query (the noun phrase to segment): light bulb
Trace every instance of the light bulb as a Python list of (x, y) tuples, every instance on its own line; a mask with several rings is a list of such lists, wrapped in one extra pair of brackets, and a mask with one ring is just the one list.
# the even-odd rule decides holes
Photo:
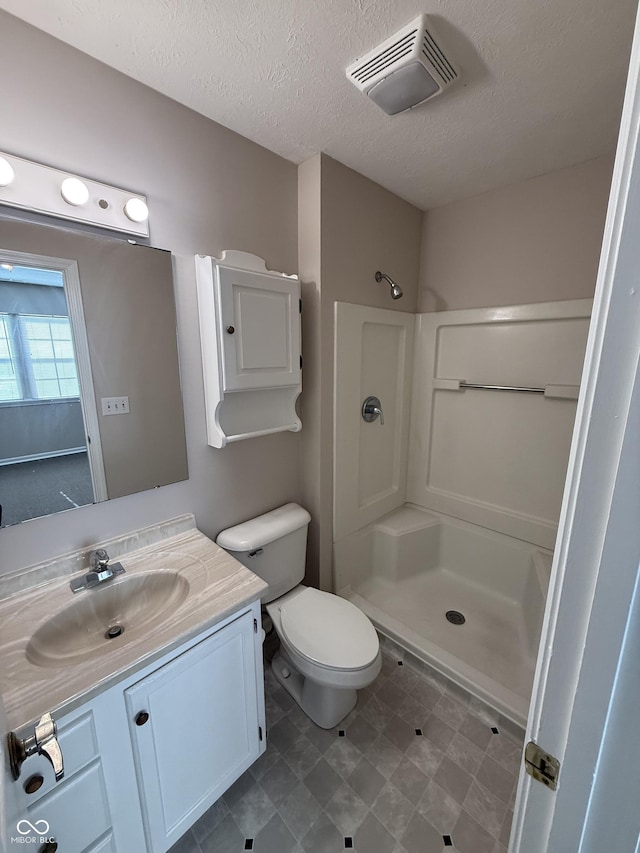
[(0, 187), (8, 186), (12, 183), (15, 176), (14, 170), (10, 163), (3, 157), (0, 157)]
[(137, 223), (141, 223), (147, 220), (149, 213), (147, 205), (142, 199), (133, 197), (126, 202), (124, 206), (124, 211), (127, 217), (132, 221)]
[(66, 202), (74, 206), (82, 206), (89, 200), (89, 191), (86, 185), (81, 180), (71, 177), (66, 179), (62, 182), (60, 191), (63, 198)]

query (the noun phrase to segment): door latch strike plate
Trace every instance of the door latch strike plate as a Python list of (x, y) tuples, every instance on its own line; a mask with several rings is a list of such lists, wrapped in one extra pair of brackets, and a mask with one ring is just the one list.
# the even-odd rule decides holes
[(560, 767), (560, 762), (553, 756), (541, 749), (538, 745), (531, 741), (527, 744), (524, 754), (525, 770), (535, 779), (541, 782), (551, 790), (555, 791), (557, 787), (557, 783)]

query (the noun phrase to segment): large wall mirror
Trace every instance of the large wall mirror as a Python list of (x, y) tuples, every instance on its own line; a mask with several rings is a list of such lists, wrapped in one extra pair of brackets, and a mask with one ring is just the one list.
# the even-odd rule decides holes
[(40, 224), (0, 218), (0, 526), (188, 479), (186, 448), (176, 337), (176, 318), (170, 253), (146, 246)]

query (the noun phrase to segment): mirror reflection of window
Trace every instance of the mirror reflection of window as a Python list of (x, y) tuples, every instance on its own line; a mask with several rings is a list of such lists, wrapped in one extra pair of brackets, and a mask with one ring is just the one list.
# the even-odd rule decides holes
[(63, 275), (60, 271), (13, 265), (0, 260), (0, 503), (2, 507), (2, 526), (93, 502), (94, 498), (86, 441), (72, 331), (67, 308)]

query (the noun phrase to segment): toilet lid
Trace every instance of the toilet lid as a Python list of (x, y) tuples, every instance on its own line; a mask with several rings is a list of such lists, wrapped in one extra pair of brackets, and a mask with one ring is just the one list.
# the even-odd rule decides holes
[(362, 669), (372, 663), (379, 651), (378, 635), (366, 615), (350, 602), (333, 594), (323, 592), (313, 588), (308, 588), (281, 606), (281, 626), (285, 638), (293, 648), (312, 662), (328, 667), (346, 670)]

